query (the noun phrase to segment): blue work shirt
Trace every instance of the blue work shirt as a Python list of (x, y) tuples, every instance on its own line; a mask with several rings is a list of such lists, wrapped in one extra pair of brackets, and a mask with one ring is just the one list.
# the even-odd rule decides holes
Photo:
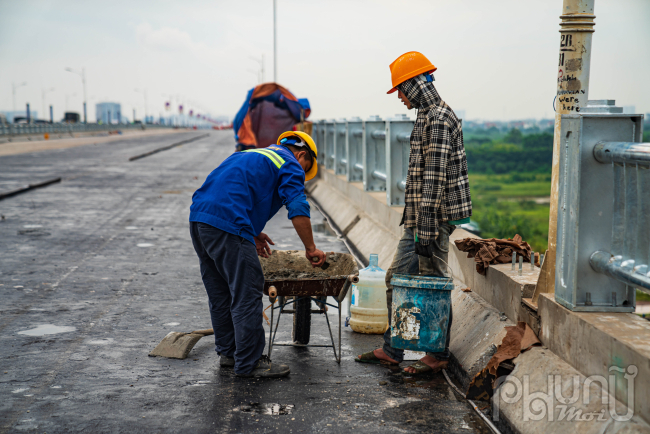
[(189, 221), (205, 223), (229, 233), (241, 236), (254, 244), (254, 237), (261, 233), (267, 221), (271, 219), (283, 205), (287, 207), (289, 220), (297, 216), (310, 216), (310, 208), (304, 192), (305, 172), (291, 151), (284, 147), (274, 145), (264, 148), (278, 154), (284, 161), (279, 168), (277, 160), (259, 152), (238, 152), (231, 155), (209, 174), (203, 185), (193, 194)]

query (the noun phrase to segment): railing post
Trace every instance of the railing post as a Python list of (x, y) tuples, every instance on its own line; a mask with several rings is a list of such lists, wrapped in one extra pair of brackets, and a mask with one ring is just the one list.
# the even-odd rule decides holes
[(327, 120), (325, 123), (325, 168), (329, 169), (333, 169), (335, 164), (334, 144), (335, 136), (335, 120)]
[(364, 122), (364, 132), (363, 139), (365, 150), (363, 170), (364, 191), (386, 191), (386, 131), (385, 122), (378, 116), (372, 116)]
[(347, 171), (346, 150), (346, 119), (338, 119), (335, 124), (334, 151), (335, 160), (334, 163), (334, 169), (335, 175), (345, 175)]
[(363, 180), (363, 152), (362, 148), (363, 130), (363, 121), (358, 117), (355, 117), (348, 119), (346, 131), (346, 149), (347, 171), (347, 182), (358, 182)]
[[(579, 311), (614, 312), (635, 312), (635, 289), (622, 281), (624, 274), (622, 267), (633, 271), (637, 253), (640, 245), (650, 248), (643, 226), (649, 224), (648, 217), (639, 214), (638, 198), (647, 201), (643, 195), (638, 196), (637, 164), (626, 164), (613, 160), (605, 164), (599, 162), (597, 151), (599, 142), (629, 140), (641, 141), (643, 115), (622, 114), (622, 108), (614, 107), (614, 100), (592, 101), (578, 113), (562, 115), (559, 149), (559, 179), (556, 244), (557, 250), (554, 280), (556, 302), (571, 310)], [(612, 263), (608, 265), (602, 262), (603, 254), (611, 254)]]
[(391, 206), (402, 206), (405, 204), (404, 199), (410, 149), (410, 136), (414, 125), (414, 121), (410, 120), (408, 116), (402, 114), (386, 120), (386, 149), (387, 203)]

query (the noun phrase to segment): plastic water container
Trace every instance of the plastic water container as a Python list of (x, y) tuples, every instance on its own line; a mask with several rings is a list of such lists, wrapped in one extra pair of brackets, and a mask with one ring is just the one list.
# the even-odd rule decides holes
[(451, 291), (455, 286), (450, 278), (415, 275), (408, 275), (394, 274), (391, 280), (393, 287), (391, 333), (391, 346), (400, 349), (424, 352), (439, 352), (444, 351), (446, 342), (448, 321), (451, 309)]
[(359, 282), (351, 286), (352, 291), (350, 311), (351, 315), (349, 323), (353, 331), (361, 333), (372, 334), (382, 334), (388, 329), (388, 315), (386, 303), (386, 289), (385, 279), (386, 271), (378, 267), (378, 254), (371, 254), (369, 260), (369, 266), (359, 271)]

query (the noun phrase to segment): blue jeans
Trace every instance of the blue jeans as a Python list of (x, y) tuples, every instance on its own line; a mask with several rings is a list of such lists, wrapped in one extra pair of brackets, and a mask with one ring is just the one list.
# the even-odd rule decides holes
[(190, 233), (195, 250), (199, 258), (202, 278), (209, 299), (209, 307), (215, 340), (215, 351), (222, 356), (235, 357), (235, 373), (240, 374), (249, 374), (262, 355), (265, 345), (265, 337), (262, 319), (264, 275), (254, 245), (241, 237), (221, 230), (204, 223), (190, 222)]
[[(393, 274), (402, 274), (449, 277), (446, 264), (442, 261), (448, 262), (449, 242), (449, 237), (456, 227), (443, 222), (439, 227), (439, 235), (430, 245), (431, 252), (436, 256), (429, 258), (421, 256), (415, 254), (415, 240), (413, 228), (404, 228), (403, 235), (399, 242), (391, 265), (386, 274), (388, 319), (392, 319), (392, 295), (393, 287), (390, 283)], [(391, 347), (391, 327), (384, 334), (384, 344), (383, 349), (386, 355), (398, 362), (403, 362), (404, 350)], [(450, 335), (452, 320), (451, 310), (448, 323), (445, 351), (437, 353), (426, 353), (440, 360), (449, 360), (450, 356), (449, 349)]]

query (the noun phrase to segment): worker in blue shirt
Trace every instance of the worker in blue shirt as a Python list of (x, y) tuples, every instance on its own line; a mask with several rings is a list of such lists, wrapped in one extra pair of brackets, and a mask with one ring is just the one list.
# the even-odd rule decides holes
[(288, 216), (305, 247), (306, 256), (315, 268), (325, 263), (325, 253), (315, 247), (311, 226), (309, 207), (304, 190), (304, 182), (313, 178), (317, 172), (317, 151), (313, 139), (306, 133), (289, 131), (279, 136), (277, 145), (235, 153), (229, 157), (209, 175), (202, 186), (194, 193), (190, 210), (190, 232), (193, 244), (199, 258), (202, 278), (207, 293), (217, 352), (220, 356), (220, 367), (234, 367), (235, 375), (276, 378), (289, 375), (289, 366), (274, 364), (262, 354), (265, 346), (265, 336), (262, 323), (264, 274), (257, 256), (268, 257), (272, 240), (262, 231), (267, 221), (271, 219), (283, 205), (288, 209)]

